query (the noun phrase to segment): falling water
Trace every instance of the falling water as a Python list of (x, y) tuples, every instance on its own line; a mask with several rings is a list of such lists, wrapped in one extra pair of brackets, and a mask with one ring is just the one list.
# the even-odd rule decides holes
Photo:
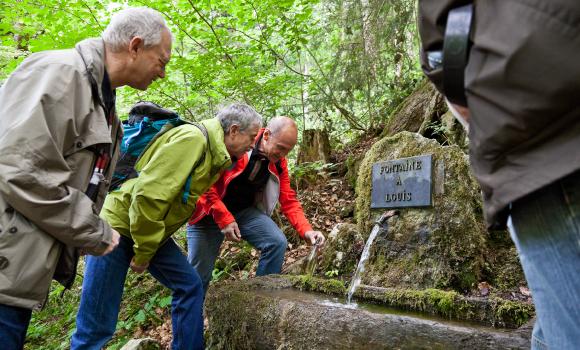
[(317, 259), (316, 261), (316, 259), (318, 247), (318, 242), (314, 244), (313, 244), (310, 252), (306, 260), (304, 265), (304, 269), (303, 273), (306, 275), (312, 276), (316, 268)]
[(355, 273), (353, 276), (349, 289), (347, 299), (347, 304), (351, 304), (351, 300), (354, 293), (360, 284), (363, 273), (365, 269), (365, 264), (368, 259), (370, 251), (370, 248), (377, 235), (380, 231), (382, 226), (386, 230), (388, 229), (386, 221), (391, 217), (400, 213), (395, 210), (391, 210), (384, 213), (376, 222), (366, 243)]
[(366, 243), (355, 273), (350, 284), (348, 293), (347, 302), (350, 305), (353, 294), (356, 289), (360, 284), (362, 275), (365, 269), (365, 264), (369, 256), (370, 248), (380, 229), (380, 224), (376, 223), (374, 226), (368, 239)]

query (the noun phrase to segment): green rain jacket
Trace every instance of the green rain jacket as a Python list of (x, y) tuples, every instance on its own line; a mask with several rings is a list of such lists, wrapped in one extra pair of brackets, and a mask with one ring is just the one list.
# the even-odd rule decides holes
[[(187, 221), (194, 211), (197, 200), (219, 177), (221, 172), (232, 164), (224, 143), (224, 132), (217, 118), (200, 122), (206, 127), (208, 134), (207, 140), (199, 128), (193, 125), (187, 124), (171, 129), (158, 138), (145, 152), (134, 167), (139, 173), (138, 177), (127, 181), (117, 190), (112, 192), (107, 196), (101, 215), (107, 222), (121, 234), (134, 240), (135, 263), (141, 265), (150, 261), (160, 245), (164, 242)], [(191, 173), (192, 177), (187, 203), (183, 203), (184, 186)], [(204, 159), (196, 166), (200, 158)]]

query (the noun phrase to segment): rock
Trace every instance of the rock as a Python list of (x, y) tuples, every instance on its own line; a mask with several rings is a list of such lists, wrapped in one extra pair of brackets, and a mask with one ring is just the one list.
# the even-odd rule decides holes
[(161, 345), (155, 340), (151, 338), (143, 338), (141, 339), (133, 339), (126, 343), (121, 349), (122, 350), (161, 350)]
[(339, 212), (339, 217), (342, 219), (349, 218), (354, 216), (354, 204), (348, 204), (340, 209)]
[(356, 217), (358, 230), (366, 240), (376, 219), (384, 210), (370, 210), (372, 164), (376, 162), (428, 154), (432, 154), (433, 184), (432, 207), (399, 209), (401, 214), (389, 220), (389, 232), (378, 236), (371, 250), (367, 271), (363, 276), (363, 284), (384, 287), (411, 288), (419, 289), (432, 288), (451, 288), (459, 291), (463, 291), (473, 288), (481, 279), (486, 251), (486, 232), (482, 216), (482, 206), (479, 187), (469, 168), (468, 159), (458, 146), (441, 146), (434, 140), (425, 138), (415, 133), (402, 132), (394, 136), (381, 139), (368, 151), (361, 165), (357, 182)]
[(440, 115), (444, 114), (447, 110), (442, 95), (435, 89), (431, 83), (425, 81), (422, 85), (401, 103), (393, 113), (389, 117), (388, 122), (382, 134), (383, 137), (392, 136), (402, 131), (419, 132), (426, 129), (426, 125), (434, 121), (438, 120)]
[(319, 271), (323, 272), (328, 271), (335, 271), (339, 275), (349, 275), (353, 273), (356, 268), (357, 263), (364, 246), (364, 242), (363, 237), (359, 234), (355, 225), (347, 223), (338, 223), (329, 234), (324, 248), (322, 251), (322, 257), (319, 263)]
[(452, 113), (449, 111), (441, 116), (441, 124), (443, 128), (443, 132), (445, 137), (448, 144), (452, 145), (456, 145), (460, 147), (463, 151), (467, 153), (469, 140), (468, 139), (466, 130), (463, 127), (455, 118)]
[(416, 290), (406, 289), (384, 288), (361, 285), (354, 294), (356, 300), (363, 300), (380, 305), (385, 305), (399, 309), (441, 316), (445, 318), (472, 321), (490, 326), (516, 329), (529, 338), (532, 332), (526, 333), (522, 328), (535, 314), (535, 307), (529, 302), (509, 300), (498, 297), (467, 297), (453, 291), (447, 291), (436, 289)]

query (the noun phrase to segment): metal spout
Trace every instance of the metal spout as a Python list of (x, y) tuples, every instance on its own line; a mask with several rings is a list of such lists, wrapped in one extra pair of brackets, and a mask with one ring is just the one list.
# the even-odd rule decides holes
[(399, 211), (397, 210), (391, 210), (384, 212), (375, 222), (375, 224), (379, 225), (383, 225), (388, 219), (396, 215), (399, 215)]

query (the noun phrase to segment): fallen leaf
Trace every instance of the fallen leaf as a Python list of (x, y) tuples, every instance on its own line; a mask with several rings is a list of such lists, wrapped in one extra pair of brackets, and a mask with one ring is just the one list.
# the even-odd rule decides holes
[(491, 287), (486, 281), (478, 283), (478, 288), (480, 295), (485, 296), (487, 296), (488, 295), (491, 288)]

